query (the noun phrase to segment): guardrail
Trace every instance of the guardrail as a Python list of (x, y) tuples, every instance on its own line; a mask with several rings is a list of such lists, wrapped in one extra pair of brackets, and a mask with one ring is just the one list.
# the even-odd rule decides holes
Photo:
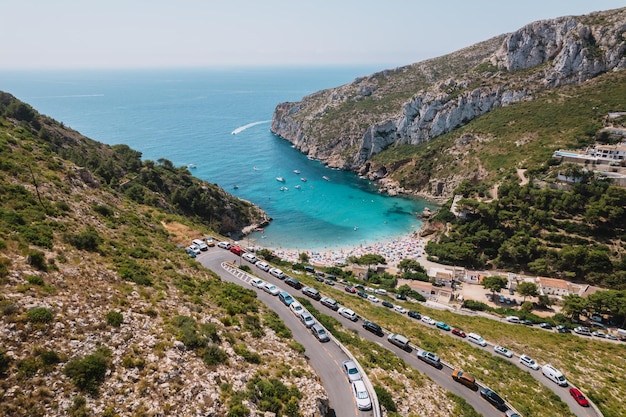
[[(331, 340), (339, 347), (346, 356), (355, 363), (369, 394), (372, 405), (372, 411), (375, 417), (381, 417), (382, 413), (380, 407), (377, 396), (372, 384), (364, 370), (358, 361), (344, 345), (340, 342), (329, 332), (325, 329), (330, 336)], [(238, 268), (237, 265), (229, 262), (222, 262), (222, 268), (240, 280), (244, 277), (250, 278), (258, 278)]]

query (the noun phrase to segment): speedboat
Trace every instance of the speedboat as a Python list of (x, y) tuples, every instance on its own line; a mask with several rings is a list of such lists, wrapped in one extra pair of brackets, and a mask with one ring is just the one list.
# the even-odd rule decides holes
[(192, 163), (191, 163), (186, 166), (191, 169), (197, 168), (196, 167), (196, 165)]
[(300, 172), (301, 171), (297, 170), (292, 171), (296, 174), (300, 174)]
[(299, 185), (295, 185), (296, 190), (297, 189), (300, 189), (302, 187)]
[(280, 182), (285, 182), (285, 179), (283, 177), (279, 176), (275, 178), (277, 179), (276, 180)]
[(234, 190), (235, 189), (238, 189), (240, 187), (237, 185), (233, 185)]
[(301, 181), (305, 182), (308, 180), (304, 177), (299, 178), (301, 179)]
[(326, 176), (323, 176), (322, 178), (327, 181), (330, 181), (330, 178)]
[(280, 187), (280, 191), (287, 191), (288, 189), (289, 188), (282, 186), (284, 187)]

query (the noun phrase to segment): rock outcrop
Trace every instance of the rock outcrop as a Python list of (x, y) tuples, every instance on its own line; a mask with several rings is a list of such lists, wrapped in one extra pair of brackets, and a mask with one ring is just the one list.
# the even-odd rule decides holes
[(272, 132), (294, 144), (299, 150), (333, 167), (351, 170), (376, 178), (364, 168), (372, 156), (391, 146), (422, 143), (453, 130), (494, 109), (524, 100), (532, 100), (537, 92), (573, 83), (581, 83), (606, 72), (626, 69), (624, 33), (626, 29), (626, 8), (575, 17), (571, 16), (534, 22), (511, 34), (502, 35), (442, 57), (360, 78), (349, 84), (310, 95), (295, 103), (282, 103), (276, 107), (271, 127)]

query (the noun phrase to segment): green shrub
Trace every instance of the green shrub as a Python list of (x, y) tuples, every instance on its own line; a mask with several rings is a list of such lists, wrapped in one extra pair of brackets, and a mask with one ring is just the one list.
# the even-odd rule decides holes
[(70, 378), (79, 389), (91, 393), (97, 393), (99, 386), (104, 380), (108, 365), (107, 353), (101, 349), (95, 353), (86, 356), (82, 358), (73, 359), (67, 363), (64, 369), (64, 374)]
[(12, 360), (10, 356), (7, 355), (5, 351), (1, 348), (0, 349), (0, 376), (3, 376), (9, 368)]
[(91, 415), (88, 409), (86, 404), (86, 400), (83, 396), (79, 395), (79, 396), (75, 397), (72, 404), (68, 410), (68, 416), (73, 417), (87, 417)]
[(29, 284), (41, 286), (45, 285), (45, 283), (42, 277), (35, 275), (31, 275), (33, 276), (28, 276), (26, 279)]
[(17, 364), (17, 368), (20, 374), (25, 377), (30, 377), (34, 376), (41, 366), (41, 362), (36, 358), (25, 358), (27, 359), (20, 360)]
[(380, 405), (390, 412), (397, 412), (397, 407), (389, 391), (387, 391), (384, 387), (376, 385), (374, 386), (374, 390), (377, 396)]
[(283, 338), (292, 338), (292, 332), (279, 317), (278, 314), (273, 311), (270, 311), (263, 316), (265, 326), (271, 328), (276, 333), (278, 337)]
[(205, 348), (202, 355), (202, 359), (204, 363), (210, 366), (213, 366), (225, 363), (228, 358), (227, 354), (217, 345), (211, 344)]
[(18, 309), (17, 305), (9, 300), (0, 300), (0, 316), (8, 316), (17, 313)]
[(76, 248), (80, 250), (84, 250), (93, 252), (97, 251), (98, 247), (102, 242), (102, 239), (99, 235), (96, 230), (90, 227), (85, 231), (79, 234), (74, 235), (72, 234), (64, 234), (64, 240)]
[(28, 264), (41, 271), (47, 271), (47, 265), (45, 255), (43, 252), (36, 250), (29, 250), (27, 256), (27, 260)]
[(108, 325), (115, 327), (120, 327), (123, 322), (123, 315), (120, 313), (115, 311), (111, 311), (106, 314), (106, 320)]
[(27, 313), (29, 321), (36, 323), (47, 323), (51, 322), (53, 318), (53, 314), (50, 309), (43, 307), (37, 307), (29, 309)]
[(3, 278), (7, 276), (9, 272), (9, 267), (11, 264), (11, 260), (8, 258), (1, 257), (3, 258), (0, 258), (0, 278)]

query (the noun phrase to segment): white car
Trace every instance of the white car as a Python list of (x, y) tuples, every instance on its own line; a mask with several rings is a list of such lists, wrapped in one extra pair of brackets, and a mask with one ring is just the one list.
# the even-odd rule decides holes
[(286, 278), (283, 272), (283, 271), (277, 268), (271, 268), (269, 271), (269, 273), (277, 278), (282, 279)]
[(378, 303), (380, 301), (376, 296), (372, 295), (368, 295), (367, 298), (370, 302), (371, 301), (375, 303)]
[(436, 323), (436, 321), (428, 316), (422, 316), (422, 321), (427, 324), (431, 325), (435, 325)]
[(304, 310), (303, 306), (299, 303), (298, 302), (294, 302), (289, 305), (290, 310), (298, 317)]
[(512, 357), (512, 352), (510, 351), (506, 348), (502, 346), (496, 345), (498, 346), (494, 346), (494, 350), (495, 352), (507, 357), (510, 358)]
[(407, 311), (404, 307), (397, 305), (395, 305), (393, 309), (402, 314), (405, 314)]
[(342, 316), (354, 322), (358, 321), (358, 316), (354, 311), (350, 309), (345, 307), (342, 307), (338, 309), (338, 313)]
[(191, 244), (188, 249), (192, 251), (195, 255), (200, 255), (201, 253), (201, 251), (199, 247), (198, 246)]
[(595, 331), (591, 333), (593, 334), (592, 335), (596, 337), (602, 338), (606, 338), (606, 334), (604, 332), (600, 331)]
[(265, 284), (266, 283), (262, 280), (258, 278), (252, 278), (250, 281), (251, 285), (258, 288), (262, 288)]
[(521, 355), (519, 361), (526, 366), (534, 370), (538, 370), (539, 366), (533, 359), (526, 355)]
[(342, 362), (342, 368), (347, 377), (350, 383), (351, 382), (361, 380), (361, 376), (358, 370), (354, 361), (350, 360), (347, 360)]
[(279, 294), (280, 290), (274, 285), (270, 283), (266, 283), (263, 287), (263, 290), (275, 296), (276, 296)]
[(370, 410), (372, 407), (371, 401), (368, 393), (362, 380), (353, 381), (351, 385), (352, 385), (353, 394), (357, 404), (358, 410)]
[(266, 272), (269, 271), (270, 267), (270, 265), (263, 261), (257, 261), (255, 264), (258, 268)]
[(377, 289), (373, 292), (375, 292), (375, 294), (382, 295), (386, 295), (387, 293), (388, 292), (384, 289)]
[(253, 264), (257, 263), (257, 259), (255, 255), (251, 253), (244, 253), (242, 256), (243, 259)]
[(365, 291), (367, 292), (371, 292), (373, 293), (375, 291), (374, 288), (370, 287), (365, 287)]
[(229, 242), (225, 241), (221, 241), (216, 245), (219, 247), (225, 249), (230, 249), (231, 245)]

